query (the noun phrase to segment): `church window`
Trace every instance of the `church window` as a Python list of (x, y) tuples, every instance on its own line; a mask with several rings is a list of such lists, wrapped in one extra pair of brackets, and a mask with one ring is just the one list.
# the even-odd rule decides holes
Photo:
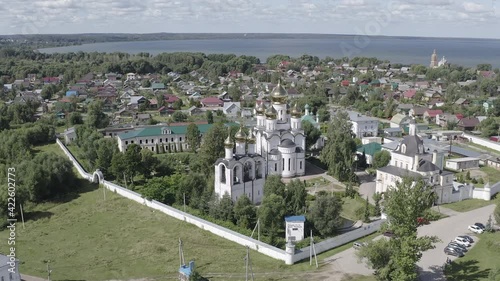
[(171, 138), (171, 142), (174, 142), (174, 138)]
[(292, 170), (291, 169), (291, 160), (289, 157), (288, 162), (288, 171)]
[(162, 138), (161, 139), (160, 137), (159, 142), (162, 143)]
[(256, 178), (258, 179), (262, 178), (262, 170), (261, 172), (262, 167), (262, 163), (259, 161), (260, 162), (256, 162)]
[(276, 173), (277, 171), (277, 163), (275, 163), (275, 168), (274, 169)]
[(155, 147), (153, 147), (155, 146), (151, 147), (151, 149), (154, 153), (155, 150)]
[(221, 165), (219, 169), (220, 171), (220, 182), (222, 183), (226, 183), (226, 173), (225, 169), (226, 170), (224, 165)]
[(151, 139), (151, 143), (154, 143), (154, 139)]
[(237, 176), (239, 176), (241, 172), (241, 168), (240, 166), (236, 166), (233, 171), (233, 183), (236, 184), (240, 183), (240, 177)]
[(302, 161), (299, 162), (300, 170), (302, 170)]
[(179, 141), (182, 142), (182, 137), (181, 138), (180, 136)]
[(148, 144), (148, 139), (147, 140), (146, 138), (145, 143)]
[(252, 164), (250, 162), (246, 162), (244, 165), (244, 182), (250, 181), (252, 178)]
[(125, 145), (128, 145), (128, 141), (125, 141)]
[(404, 143), (401, 148), (401, 152), (404, 153), (406, 153), (406, 146)]
[(285, 168), (285, 159), (282, 159), (282, 169), (284, 172)]
[(139, 140), (139, 143), (142, 144), (142, 140)]

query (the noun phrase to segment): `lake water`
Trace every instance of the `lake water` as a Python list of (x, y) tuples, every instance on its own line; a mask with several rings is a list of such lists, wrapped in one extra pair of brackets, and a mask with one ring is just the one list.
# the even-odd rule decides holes
[(331, 37), (323, 39), (217, 39), (144, 41), (98, 43), (63, 47), (40, 49), (43, 53), (68, 52), (121, 52), (132, 53), (147, 52), (154, 55), (164, 52), (182, 52), (223, 53), (233, 53), (237, 55), (250, 55), (258, 57), (264, 62), (272, 54), (283, 54), (297, 57), (306, 54), (317, 56), (321, 58), (328, 56), (336, 58), (361, 56), (368, 57), (376, 57), (383, 60), (388, 60), (394, 63), (429, 65), (432, 52), (436, 49), (440, 60), (444, 55), (449, 63), (467, 66), (475, 66), (480, 63), (489, 63), (496, 67), (500, 67), (500, 40), (482, 39), (433, 38), (340, 36), (332, 38)]

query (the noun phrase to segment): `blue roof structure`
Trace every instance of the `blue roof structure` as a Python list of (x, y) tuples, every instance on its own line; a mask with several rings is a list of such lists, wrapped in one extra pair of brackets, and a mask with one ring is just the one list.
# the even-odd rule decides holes
[(66, 93), (66, 97), (72, 96), (75, 95), (73, 96), (78, 96), (78, 92), (75, 90), (68, 90)]
[(190, 265), (182, 265), (179, 269), (179, 273), (180, 273), (189, 278), (192, 274), (194, 270), (194, 261), (190, 261), (189, 264)]
[(285, 217), (285, 221), (288, 222), (295, 222), (299, 221), (301, 222), (305, 222), (306, 219), (305, 216), (301, 215), (299, 216), (291, 216)]

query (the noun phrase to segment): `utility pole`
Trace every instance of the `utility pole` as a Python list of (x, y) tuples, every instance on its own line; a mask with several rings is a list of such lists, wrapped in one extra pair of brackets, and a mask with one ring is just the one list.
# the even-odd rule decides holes
[(310, 236), (310, 265), (312, 265), (312, 256), (314, 255), (316, 267), (317, 268), (319, 267), (318, 264), (317, 256), (315, 248), (314, 240), (313, 239), (312, 231), (311, 229)]
[(180, 267), (183, 267), (181, 266), (185, 265), (185, 263), (183, 251), (183, 246), (182, 241), (179, 237), (179, 251), (180, 263)]
[(23, 230), (25, 228), (25, 224), (23, 212), (22, 206), (20, 203), (20, 209), (22, 221), (23, 226)]
[(251, 237), (252, 239), (255, 232), (256, 228), (257, 229), (258, 235), (258, 241), (260, 241), (260, 219), (258, 219), (256, 224), (251, 234)]
[(254, 280), (254, 276), (253, 271), (251, 264), (249, 252), (249, 248), (247, 245), (247, 251), (245, 259), (245, 266), (246, 270), (245, 277), (245, 281), (249, 281), (249, 269), (251, 274), (251, 279), (252, 281)]
[(50, 268), (50, 260), (48, 260), (47, 263), (48, 280), (49, 281), (50, 281), (51, 274), (52, 270)]

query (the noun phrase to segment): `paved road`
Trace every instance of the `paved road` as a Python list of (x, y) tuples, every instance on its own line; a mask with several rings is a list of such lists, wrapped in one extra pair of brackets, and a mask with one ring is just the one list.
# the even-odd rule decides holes
[[(463, 213), (458, 213), (451, 216), (421, 227), (418, 230), (419, 236), (427, 235), (432, 236), (437, 236), (443, 241), (435, 244), (436, 248), (424, 252), (421, 261), (417, 264), (420, 268), (421, 277), (421, 281), (445, 281), (442, 271), (442, 267), (448, 257), (444, 254), (443, 250), (446, 245), (457, 236), (462, 235), (468, 235), (473, 236), (475, 241), (479, 240), (471, 232), (467, 230), (468, 225), (478, 222), (486, 223), (489, 215), (493, 212), (495, 205), (489, 205), (489, 206)], [(359, 264), (355, 254), (355, 250), (351, 248), (324, 260), (330, 265), (324, 269), (327, 271), (336, 272), (341, 272), (345, 274), (354, 274), (369, 275), (373, 274), (373, 270), (367, 268), (364, 263)], [(380, 236), (374, 239), (379, 239), (384, 236)], [(449, 256), (453, 261), (454, 257)]]
[[(445, 280), (442, 274), (442, 266), (445, 262), (447, 257), (443, 251), (446, 245), (458, 235), (472, 235), (475, 241), (481, 238), (476, 238), (474, 234), (467, 230), (468, 225), (478, 222), (485, 223), (494, 210), (495, 206), (493, 204), (488, 206), (467, 212), (457, 214), (440, 220), (419, 228), (418, 232), (419, 236), (427, 235), (432, 236), (434, 235), (439, 237), (443, 241), (435, 244), (436, 248), (424, 252), (421, 260), (418, 265), (421, 269), (421, 281), (441, 280)], [(452, 260), (456, 257), (449, 256)]]

